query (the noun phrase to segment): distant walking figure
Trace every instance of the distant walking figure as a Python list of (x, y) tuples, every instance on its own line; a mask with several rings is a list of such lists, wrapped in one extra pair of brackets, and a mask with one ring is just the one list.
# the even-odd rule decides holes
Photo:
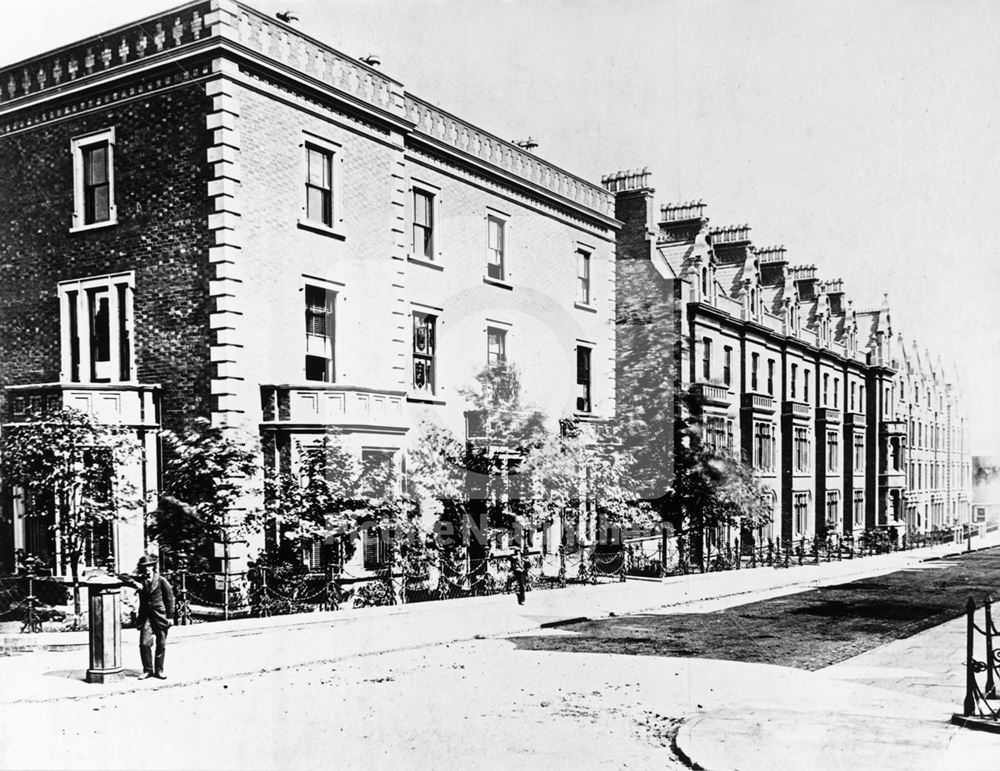
[(137, 617), (137, 623), (140, 633), (139, 643), (143, 672), (139, 679), (153, 678), (166, 679), (164, 672), (165, 651), (167, 635), (174, 612), (174, 598), (173, 591), (168, 581), (158, 574), (155, 558), (145, 553), (137, 563), (137, 577), (122, 573), (119, 578), (137, 590), (139, 595), (139, 607)]
[(526, 582), (527, 574), (527, 568), (523, 554), (519, 549), (515, 549), (511, 556), (511, 571), (515, 581), (517, 597), (519, 605), (523, 605), (525, 601)]

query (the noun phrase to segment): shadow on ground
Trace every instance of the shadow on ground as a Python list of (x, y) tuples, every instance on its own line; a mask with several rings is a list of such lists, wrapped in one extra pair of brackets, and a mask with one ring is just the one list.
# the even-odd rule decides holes
[(1000, 589), (1000, 547), (952, 558), (938, 570), (914, 569), (813, 590), (708, 613), (690, 614), (647, 614), (611, 618), (565, 626), (558, 632), (509, 638), (521, 649), (529, 650), (707, 658), (781, 665), (815, 671), (894, 640), (908, 637), (961, 616), (968, 597), (972, 594), (980, 604), (985, 596)]

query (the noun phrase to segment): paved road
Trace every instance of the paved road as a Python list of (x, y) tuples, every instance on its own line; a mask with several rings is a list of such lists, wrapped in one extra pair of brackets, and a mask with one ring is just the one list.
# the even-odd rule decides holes
[(643, 685), (652, 675), (658, 683), (675, 674), (661, 675), (637, 658), (594, 656), (590, 662), (557, 654), (522, 652), (505, 640), (485, 640), (388, 654), (179, 687), (120, 694), (104, 698), (0, 706), (0, 766), (7, 768), (210, 768), (231, 769), (284, 768), (394, 769), (491, 768), (517, 769), (592, 768), (670, 769), (683, 767), (669, 749), (669, 734), (677, 722), (648, 710)]
[(980, 602), (987, 593), (1000, 591), (1000, 550), (994, 549), (958, 556), (945, 562), (930, 562), (885, 575), (822, 587), (707, 613), (665, 611), (598, 620), (566, 627), (573, 636), (524, 635), (516, 640), (523, 649), (684, 657), (699, 657), (790, 666), (808, 670), (821, 669), (896, 640), (904, 639), (960, 616), (970, 593)]

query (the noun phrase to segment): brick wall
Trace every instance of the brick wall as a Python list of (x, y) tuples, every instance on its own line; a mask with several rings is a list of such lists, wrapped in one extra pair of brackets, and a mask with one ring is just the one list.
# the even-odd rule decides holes
[[(135, 323), (134, 352), (139, 382), (163, 384), (163, 421), (168, 427), (194, 414), (208, 415), (209, 361), (206, 166), (206, 112), (209, 106), (202, 83), (192, 84), (13, 134), (0, 137), (0, 208), (7, 216), (0, 220), (0, 386), (60, 380), (60, 330), (57, 282), (129, 270), (136, 273), (134, 301)], [(118, 225), (70, 234), (73, 200), (71, 137), (115, 127), (115, 191)]]
[(675, 418), (675, 396), (681, 385), (680, 358), (680, 281), (663, 277), (650, 260), (652, 245), (649, 232), (652, 224), (652, 190), (622, 192), (616, 195), (616, 217), (625, 223), (619, 236), (616, 267), (616, 292), (617, 296), (616, 335), (618, 356), (616, 370), (618, 417), (638, 435), (631, 449), (640, 461), (638, 476), (649, 487), (643, 494), (657, 498), (672, 481), (672, 459)]

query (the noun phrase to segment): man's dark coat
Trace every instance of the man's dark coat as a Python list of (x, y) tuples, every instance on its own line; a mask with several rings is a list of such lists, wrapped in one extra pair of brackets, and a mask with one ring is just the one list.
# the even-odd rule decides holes
[(168, 581), (160, 575), (156, 575), (155, 579), (151, 581), (141, 581), (138, 588), (139, 602), (139, 607), (137, 615), (137, 626), (141, 627), (146, 620), (150, 621), (151, 626), (157, 629), (167, 629), (174, 614), (174, 597), (172, 589)]

